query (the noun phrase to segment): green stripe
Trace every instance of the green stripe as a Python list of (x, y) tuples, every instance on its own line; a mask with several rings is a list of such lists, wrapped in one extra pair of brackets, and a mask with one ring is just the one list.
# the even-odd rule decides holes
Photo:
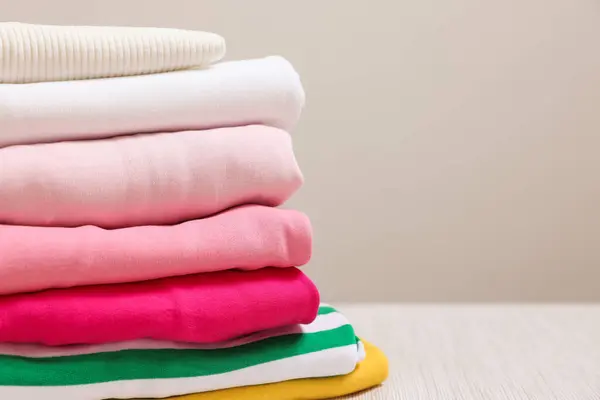
[(113, 352), (50, 358), (28, 358), (12, 356), (0, 356), (0, 385), (29, 386), (50, 386), (88, 384), (122, 380), (141, 379), (176, 378), (203, 376), (229, 372), (254, 365), (356, 343), (355, 333), (351, 325), (345, 325), (335, 329), (308, 334), (292, 335), (271, 338), (237, 347), (213, 350), (189, 350), (171, 349), (149, 350), (128, 350)]
[(324, 315), (336, 312), (338, 312), (337, 310), (332, 307), (328, 306), (320, 306), (318, 310), (318, 315)]

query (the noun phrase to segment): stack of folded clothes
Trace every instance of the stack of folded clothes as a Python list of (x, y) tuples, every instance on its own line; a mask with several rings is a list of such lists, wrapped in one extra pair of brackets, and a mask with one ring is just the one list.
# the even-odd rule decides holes
[(224, 39), (211, 33), (152, 28), (64, 27), (6, 23), (0, 25), (0, 260), (0, 398), (81, 400), (180, 397), (184, 399), (317, 399), (344, 395), (380, 384), (387, 376), (387, 361), (377, 348), (357, 338), (350, 323), (336, 310), (321, 303), (316, 286), (297, 267), (309, 262), (313, 235), (308, 218), (300, 212), (278, 208), (302, 185), (303, 178), (294, 156), (290, 134), (304, 105), (304, 93), (297, 72), (281, 57), (213, 64), (225, 55)]

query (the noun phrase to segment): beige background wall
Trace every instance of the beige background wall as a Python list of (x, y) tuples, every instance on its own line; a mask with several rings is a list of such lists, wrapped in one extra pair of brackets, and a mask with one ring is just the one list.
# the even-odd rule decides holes
[(307, 270), (315, 278), (327, 300), (600, 300), (600, 3), (596, 0), (386, 0), (359, 1), (349, 0), (210, 0), (84, 0), (2, 1), (2, 19), (45, 23), (167, 26), (217, 31), (228, 39), (229, 60), (281, 53), (292, 61), (303, 77), (309, 102), (295, 137), (298, 156), (308, 183), (289, 205), (303, 210), (313, 218), (316, 237), (314, 258)]

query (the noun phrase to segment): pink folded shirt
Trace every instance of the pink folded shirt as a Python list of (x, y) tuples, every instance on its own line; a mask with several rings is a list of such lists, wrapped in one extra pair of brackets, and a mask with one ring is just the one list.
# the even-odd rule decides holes
[(312, 234), (309, 219), (301, 212), (256, 205), (247, 205), (227, 210), (217, 215), (172, 226), (143, 226), (109, 230), (92, 226), (69, 228), (0, 225), (0, 294), (14, 293), (94, 284), (121, 283), (236, 268), (250, 270), (266, 267), (287, 267), (304, 265), (311, 258)]
[(86, 225), (114, 228), (139, 225), (172, 224), (207, 216), (234, 206), (249, 203), (273, 206), (281, 205), (301, 186), (303, 179), (295, 159), (289, 134), (276, 128), (255, 125), (199, 131), (137, 135), (110, 139), (15, 146), (0, 149), (0, 223), (20, 225), (72, 227)]
[(144, 338), (197, 343), (212, 343), (230, 339), (261, 330), (295, 324), (312, 322), (316, 316), (319, 304), (319, 295), (315, 285), (297, 268), (264, 268), (256, 271), (223, 271), (135, 283), (79, 287), (67, 289), (56, 289), (30, 294), (19, 294), (0, 297), (0, 342), (35, 343), (50, 345), (93, 344), (132, 340)]

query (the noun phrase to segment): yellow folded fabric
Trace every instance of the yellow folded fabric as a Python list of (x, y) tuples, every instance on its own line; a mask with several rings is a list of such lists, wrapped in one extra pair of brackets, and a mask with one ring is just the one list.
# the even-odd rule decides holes
[(170, 400), (228, 400), (232, 399), (249, 400), (312, 400), (332, 398), (358, 392), (381, 384), (388, 377), (388, 360), (381, 350), (375, 346), (361, 339), (365, 347), (366, 357), (356, 368), (353, 372), (347, 375), (331, 377), (294, 380), (261, 385), (232, 388), (208, 392), (171, 397)]

